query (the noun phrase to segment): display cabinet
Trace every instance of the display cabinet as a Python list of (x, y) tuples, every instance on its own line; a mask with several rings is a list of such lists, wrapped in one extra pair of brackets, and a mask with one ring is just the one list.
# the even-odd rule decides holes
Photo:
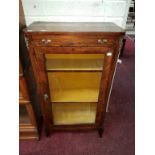
[(19, 130), (20, 134), (19, 135), (20, 139), (37, 139), (39, 138), (38, 133), (37, 125), (35, 116), (33, 108), (31, 102), (29, 94), (27, 85), (26, 80), (24, 76), (22, 67), (20, 62), (19, 69)]
[(66, 130), (98, 130), (100, 136), (102, 135), (107, 103), (108, 101), (117, 60), (119, 53), (120, 43), (124, 35), (124, 30), (112, 23), (62, 23), (40, 22), (35, 22), (25, 29), (24, 31), (29, 50), (29, 54), (33, 68), (34, 73), (37, 84), (37, 92), (39, 96), (41, 106), (45, 124), (46, 132), (49, 136), (50, 132)]

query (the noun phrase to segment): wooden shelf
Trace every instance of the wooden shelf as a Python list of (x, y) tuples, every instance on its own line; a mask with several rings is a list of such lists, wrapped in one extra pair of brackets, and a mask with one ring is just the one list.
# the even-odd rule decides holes
[(97, 103), (65, 103), (58, 103), (56, 104), (52, 104), (53, 117), (54, 121), (54, 125), (69, 125), (80, 124), (84, 124), (91, 123), (89, 124), (95, 123), (96, 113), (96, 109)]
[(49, 72), (48, 75), (50, 91), (51, 98), (51, 102), (98, 102), (99, 90), (100, 86), (100, 82), (102, 73), (100, 72), (58, 72)]
[(103, 63), (104, 55), (102, 54), (47, 54), (45, 55), (46, 61), (46, 70), (49, 71), (83, 71), (102, 71), (103, 67)]

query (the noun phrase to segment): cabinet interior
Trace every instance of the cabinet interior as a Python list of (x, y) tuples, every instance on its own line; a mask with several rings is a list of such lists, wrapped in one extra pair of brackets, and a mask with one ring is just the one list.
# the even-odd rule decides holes
[(53, 120), (55, 125), (66, 125), (83, 124), (91, 124), (95, 123), (96, 113), (96, 107), (97, 103), (55, 103), (52, 104), (53, 116)]
[(79, 71), (77, 70), (82, 71), (102, 71), (103, 65), (104, 54), (47, 54), (45, 55), (46, 61), (46, 70), (49, 71), (62, 71), (60, 70)]
[(45, 54), (46, 64), (46, 70), (48, 78), (49, 87), (50, 93), (50, 99), (52, 106), (53, 117), (55, 125), (74, 124), (78, 124), (95, 123), (96, 113), (96, 105), (98, 101), (100, 86), (101, 77), (104, 64), (104, 54)]
[(51, 98), (51, 102), (98, 102), (99, 91), (101, 76), (101, 72), (50, 72), (49, 74), (48, 72), (48, 76)]

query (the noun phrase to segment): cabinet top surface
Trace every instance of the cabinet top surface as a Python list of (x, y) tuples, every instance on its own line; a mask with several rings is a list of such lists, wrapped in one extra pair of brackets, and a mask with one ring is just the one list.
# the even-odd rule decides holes
[(113, 23), (107, 22), (35, 22), (33, 23), (25, 29), (25, 32), (105, 32), (124, 33), (125, 31), (125, 30)]

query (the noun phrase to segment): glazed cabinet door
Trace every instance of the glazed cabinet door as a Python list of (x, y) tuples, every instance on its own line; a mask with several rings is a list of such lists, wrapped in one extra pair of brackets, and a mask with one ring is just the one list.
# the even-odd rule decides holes
[(106, 107), (106, 99), (108, 84), (108, 78), (110, 75), (110, 71), (112, 64), (114, 50), (108, 47), (36, 47), (34, 52), (37, 61), (36, 65), (37, 75), (37, 82), (39, 86), (39, 91), (45, 115), (46, 120), (50, 121), (51, 125), (57, 126), (60, 125), (91, 125), (98, 126), (101, 122), (102, 117)]

